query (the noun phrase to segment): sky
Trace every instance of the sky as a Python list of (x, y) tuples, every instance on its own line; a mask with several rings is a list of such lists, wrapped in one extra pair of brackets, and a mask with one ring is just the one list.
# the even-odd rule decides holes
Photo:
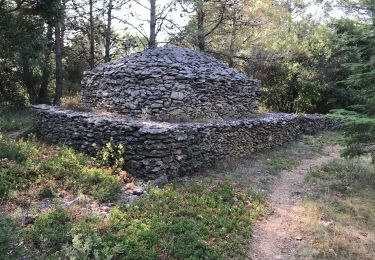
[[(143, 32), (145, 35), (149, 35), (149, 26), (148, 22), (150, 14), (149, 9), (144, 8), (150, 5), (148, 0), (136, 0), (141, 4), (132, 3), (130, 9), (128, 5), (126, 5), (120, 10), (116, 11), (115, 16), (120, 16), (123, 14), (128, 14), (125, 18), (131, 22), (133, 26), (125, 25), (119, 22), (114, 22), (114, 26), (115, 30), (121, 30), (130, 32), (132, 34), (140, 34), (139, 30)], [(191, 15), (187, 15), (183, 12), (181, 7), (178, 4), (176, 7), (176, 11), (170, 12), (167, 17), (170, 19), (181, 28), (187, 24), (189, 20)], [(168, 5), (172, 0), (157, 0), (157, 12), (161, 11), (161, 8)], [(168, 39), (169, 34), (163, 31), (158, 34), (158, 42), (162, 42)], [(134, 16), (129, 15), (129, 9), (133, 11)], [(178, 32), (178, 28), (177, 30), (168, 30), (171, 32)]]
[[(130, 9), (128, 5), (124, 6), (114, 14), (117, 16), (124, 16), (124, 14), (128, 14), (128, 17), (123, 17), (133, 23), (133, 27), (129, 26), (125, 26), (124, 24), (114, 21), (114, 26), (115, 30), (120, 31), (125, 31), (129, 32), (134, 35), (139, 34), (139, 31), (142, 31), (145, 35), (149, 35), (149, 25), (147, 21), (149, 18), (149, 10), (145, 7), (149, 6), (149, 0), (137, 0), (141, 4), (137, 4), (133, 2)], [(332, 9), (328, 14), (325, 12), (323, 6), (325, 1), (321, 4), (317, 4), (312, 0), (305, 0), (310, 3), (310, 4), (306, 11), (306, 14), (310, 14), (314, 16), (318, 20), (323, 20), (331, 18), (339, 18), (345, 15), (345, 13), (337, 7)], [(181, 28), (187, 24), (191, 15), (186, 15), (178, 5), (177, 10), (169, 14), (168, 17), (176, 23)], [(160, 32), (157, 38), (158, 42), (163, 42), (167, 41), (169, 34), (165, 32)], [(173, 0), (157, 0), (157, 4), (159, 9), (172, 1)], [(129, 16), (129, 10), (133, 10), (134, 16)], [(175, 33), (179, 30), (174, 30)]]

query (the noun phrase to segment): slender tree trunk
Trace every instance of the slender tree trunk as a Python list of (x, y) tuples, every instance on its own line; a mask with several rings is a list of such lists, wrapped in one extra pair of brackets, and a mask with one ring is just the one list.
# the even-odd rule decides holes
[(156, 0), (150, 0), (150, 29), (149, 44), (149, 48), (153, 48), (156, 47)]
[(63, 40), (61, 36), (61, 24), (57, 23), (55, 27), (55, 54), (56, 72), (55, 70), (56, 76), (56, 80), (55, 95), (53, 104), (58, 107), (61, 103), (61, 100), (63, 84), (63, 80), (62, 59), (62, 44)]
[(198, 31), (197, 34), (198, 46), (200, 51), (205, 51), (205, 36), (204, 19), (205, 15), (203, 9), (203, 0), (198, 0), (196, 4), (197, 4), (196, 9), (197, 7), (197, 27)]
[(107, 25), (105, 35), (105, 55), (104, 60), (105, 62), (109, 62), (111, 60), (110, 56), (111, 38), (111, 32), (112, 14), (112, 10), (113, 6), (112, 4), (113, 0), (109, 0), (108, 6), (107, 17)]
[(47, 44), (44, 55), (44, 62), (42, 72), (41, 84), (40, 86), (38, 98), (38, 103), (44, 104), (48, 104), (49, 103), (48, 96), (48, 86), (50, 78), (51, 72), (51, 63), (50, 61), (53, 43), (53, 26), (49, 25), (48, 24), (46, 37), (47, 39)]
[(236, 52), (237, 36), (237, 10), (235, 10), (233, 11), (232, 24), (231, 37), (229, 53), (229, 67), (233, 68), (234, 66), (234, 57)]
[(29, 100), (31, 104), (35, 104), (36, 100), (35, 82), (34, 79), (33, 73), (30, 67), (30, 63), (28, 55), (24, 54), (21, 55), (22, 71), (22, 81), (25, 86), (26, 86), (27, 92), (29, 96)]
[(93, 69), (95, 65), (95, 45), (94, 30), (94, 26), (93, 7), (93, 0), (89, 0), (89, 21), (90, 31), (89, 35), (90, 47), (90, 52), (89, 65), (91, 69)]

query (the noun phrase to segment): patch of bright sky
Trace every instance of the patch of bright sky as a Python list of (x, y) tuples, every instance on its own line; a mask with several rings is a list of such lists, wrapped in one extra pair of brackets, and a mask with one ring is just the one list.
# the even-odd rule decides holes
[[(343, 17), (346, 16), (345, 12), (341, 9), (334, 5), (330, 7), (327, 6), (327, 1), (322, 1), (322, 3), (316, 3), (316, 1), (312, 0), (308, 1), (306, 1), (309, 5), (306, 10), (305, 14), (311, 15), (318, 21), (326, 21), (333, 18), (334, 19), (338, 19)], [(328, 1), (331, 2), (333, 1)]]
[[(149, 24), (150, 12), (149, 8), (150, 4), (148, 0), (137, 0), (136, 2), (132, 1), (132, 3), (125, 5), (119, 10), (115, 11), (115, 17), (122, 17), (123, 20), (128, 21), (131, 25), (124, 24), (123, 22), (118, 21), (114, 21), (114, 29), (118, 31), (124, 31), (128, 32), (133, 35), (140, 35), (142, 34), (148, 36), (149, 34)], [(173, 22), (174, 26), (170, 23), (165, 21), (163, 24), (164, 29), (159, 32), (157, 36), (157, 40), (162, 43), (167, 41), (169, 36), (174, 33), (178, 33), (180, 29), (187, 25), (189, 21), (192, 14), (187, 14), (184, 12), (179, 4), (177, 4), (175, 10), (168, 13), (168, 19)], [(174, 0), (156, 0), (157, 6), (157, 13), (160, 13), (163, 7), (167, 6)]]
[[(119, 31), (126, 31), (134, 35), (141, 35), (140, 31), (145, 35), (149, 36), (149, 24), (148, 24), (150, 13), (148, 8), (150, 4), (148, 0), (137, 0), (139, 4), (132, 2), (130, 6), (128, 5), (123, 6), (120, 10), (116, 11), (115, 16), (121, 16), (132, 24), (132, 26), (126, 25), (123, 23), (114, 21), (114, 28)], [(304, 15), (311, 15), (318, 21), (326, 21), (332, 18), (340, 18), (346, 15), (341, 9), (334, 7), (327, 8), (325, 0), (319, 4), (312, 0), (305, 0), (309, 4), (307, 9), (305, 10)], [(181, 7), (178, 4), (175, 11), (169, 13), (168, 18), (171, 19), (178, 28), (170, 29), (161, 31), (158, 35), (158, 42), (166, 42), (171, 33), (176, 33), (187, 24), (192, 15), (193, 14), (188, 15), (184, 13)], [(157, 0), (158, 10), (167, 5), (174, 0)], [(295, 18), (297, 19), (301, 19), (302, 15)]]

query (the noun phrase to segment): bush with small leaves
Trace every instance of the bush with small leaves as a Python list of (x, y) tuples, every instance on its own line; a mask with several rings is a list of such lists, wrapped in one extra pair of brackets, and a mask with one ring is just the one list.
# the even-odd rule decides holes
[(72, 216), (65, 210), (61, 208), (57, 208), (50, 212), (43, 213), (37, 217), (34, 224), (30, 226), (25, 229), (25, 237), (28, 242), (32, 244), (44, 254), (50, 254), (61, 249), (62, 245), (63, 245), (71, 240), (70, 232)]
[[(125, 147), (123, 144), (117, 144), (117, 145), (113, 143), (113, 139), (111, 138), (109, 142), (97, 152), (96, 156), (96, 160), (100, 163), (99, 164), (108, 166), (116, 168), (123, 168), (124, 165)], [(92, 146), (96, 147), (96, 143)]]
[(122, 187), (120, 178), (111, 174), (110, 170), (93, 168), (91, 169), (87, 169), (82, 172), (80, 181), (83, 191), (90, 194), (95, 198), (101, 201), (108, 201), (117, 199), (121, 191), (121, 187)]

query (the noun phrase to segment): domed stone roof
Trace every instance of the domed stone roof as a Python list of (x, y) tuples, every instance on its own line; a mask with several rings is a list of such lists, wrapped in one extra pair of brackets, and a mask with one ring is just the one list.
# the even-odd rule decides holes
[(110, 76), (119, 75), (122, 77), (130, 77), (135, 76), (143, 78), (146, 77), (159, 77), (162, 75), (167, 75), (176, 76), (181, 79), (186, 78), (192, 79), (221, 80), (235, 80), (246, 81), (247, 77), (226, 66), (209, 54), (186, 48), (179, 47), (171, 45), (167, 45), (162, 47), (146, 49), (145, 51), (124, 57), (116, 61), (104, 64), (86, 73), (86, 75), (91, 74), (103, 73)]
[(86, 72), (82, 84), (82, 102), (87, 107), (103, 109), (112, 112), (116, 112), (133, 117), (143, 117), (155, 120), (185, 120), (197, 118), (239, 118), (258, 110), (259, 88), (259, 82), (248, 78), (244, 75), (226, 66), (209, 54), (175, 46), (168, 45), (162, 47), (149, 49), (97, 67), (90, 71)]

